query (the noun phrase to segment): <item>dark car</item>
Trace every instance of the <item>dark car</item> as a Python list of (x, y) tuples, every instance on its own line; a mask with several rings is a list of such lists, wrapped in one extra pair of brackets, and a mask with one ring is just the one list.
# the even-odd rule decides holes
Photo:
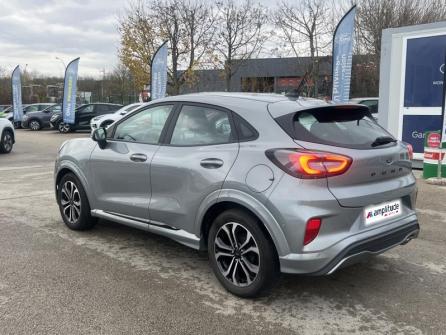
[(75, 114), (75, 124), (67, 124), (63, 123), (62, 112), (54, 113), (50, 120), (50, 124), (51, 128), (58, 129), (62, 133), (66, 133), (71, 131), (82, 130), (90, 130), (90, 120), (95, 117), (100, 115), (112, 113), (123, 107), (123, 105), (106, 103), (94, 103), (83, 105), (77, 108)]
[(349, 101), (351, 103), (357, 104), (361, 104), (367, 106), (374, 117), (376, 118), (378, 113), (379, 98), (375, 97), (365, 97), (361, 98), (354, 98)]
[(61, 113), (61, 104), (57, 104), (48, 107), (41, 111), (29, 112), (25, 115), (23, 117), (21, 125), (22, 125), (22, 128), (28, 128), (34, 131), (41, 130), (41, 129), (50, 127), (50, 119), (54, 113)]
[[(34, 103), (36, 104), (22, 105), (23, 109), (23, 118), (29, 113), (42, 111), (47, 108), (56, 104), (52, 103)], [(15, 128), (21, 128), (21, 121), (14, 121), (13, 118), (13, 113), (12, 109), (11, 109), (8, 115), (8, 119), (13, 123)]]

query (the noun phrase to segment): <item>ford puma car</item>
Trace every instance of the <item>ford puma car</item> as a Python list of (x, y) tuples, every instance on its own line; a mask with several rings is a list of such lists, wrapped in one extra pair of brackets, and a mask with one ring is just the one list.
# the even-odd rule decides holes
[(95, 129), (91, 139), (73, 139), (64, 143), (58, 153), (55, 169), (55, 186), (59, 208), (64, 222), (70, 229), (81, 230), (92, 228), (98, 217), (165, 236), (195, 249), (207, 250), (211, 266), (218, 280), (229, 291), (244, 298), (263, 294), (273, 285), (280, 272), (298, 274), (325, 275), (365, 258), (406, 243), (418, 235), (419, 227), (415, 210), (416, 182), (411, 170), (410, 148), (395, 139), (375, 122), (366, 106), (328, 104), (322, 101), (302, 98), (291, 100), (281, 95), (220, 93), (203, 93), (159, 99), (128, 114), (108, 127)]

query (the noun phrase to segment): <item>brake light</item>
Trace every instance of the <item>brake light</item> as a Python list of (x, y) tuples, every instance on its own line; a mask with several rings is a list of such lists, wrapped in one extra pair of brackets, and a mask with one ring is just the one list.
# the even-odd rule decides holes
[(413, 160), (413, 147), (412, 145), (407, 143), (406, 146), (407, 146), (408, 154), (410, 160)]
[(304, 238), (304, 240), (303, 244), (306, 245), (313, 241), (317, 236), (319, 232), (321, 225), (321, 219), (319, 218), (312, 218), (307, 221)]
[(348, 170), (353, 160), (347, 156), (327, 152), (303, 150), (283, 149), (277, 149), (275, 150), (268, 150), (266, 154), (276, 165), (289, 174), (295, 177), (307, 179), (316, 178), (323, 178), (343, 174)]

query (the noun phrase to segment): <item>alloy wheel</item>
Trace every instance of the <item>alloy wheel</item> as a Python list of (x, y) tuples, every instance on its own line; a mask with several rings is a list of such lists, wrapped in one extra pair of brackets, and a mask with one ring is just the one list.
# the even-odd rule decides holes
[(59, 131), (63, 133), (68, 133), (70, 130), (70, 126), (69, 124), (61, 123), (63, 122), (59, 123)]
[(39, 130), (40, 128), (40, 123), (38, 121), (34, 120), (30, 122), (29, 126), (31, 130)]
[(13, 143), (13, 139), (10, 133), (8, 132), (6, 132), (3, 138), (3, 147), (6, 152), (10, 152), (12, 149)]
[(249, 286), (256, 278), (259, 272), (260, 262), (260, 256), (257, 243), (252, 234), (242, 225), (234, 222), (228, 222), (219, 229), (215, 237), (214, 244), (214, 254), (219, 270), (224, 277), (233, 284), (240, 287)]
[(71, 181), (66, 181), (63, 186), (61, 192), (61, 197), (60, 201), (62, 208), (63, 213), (66, 219), (71, 223), (76, 223), (80, 217), (81, 211), (81, 200), (79, 191), (76, 185)]

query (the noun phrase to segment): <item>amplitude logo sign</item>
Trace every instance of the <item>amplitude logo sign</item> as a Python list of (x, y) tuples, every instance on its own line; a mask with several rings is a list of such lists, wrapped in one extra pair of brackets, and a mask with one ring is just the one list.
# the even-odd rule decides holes
[(397, 216), (401, 214), (401, 203), (400, 199), (395, 201), (385, 203), (374, 206), (369, 207), (364, 211), (365, 217), (365, 221), (366, 225), (375, 223)]

